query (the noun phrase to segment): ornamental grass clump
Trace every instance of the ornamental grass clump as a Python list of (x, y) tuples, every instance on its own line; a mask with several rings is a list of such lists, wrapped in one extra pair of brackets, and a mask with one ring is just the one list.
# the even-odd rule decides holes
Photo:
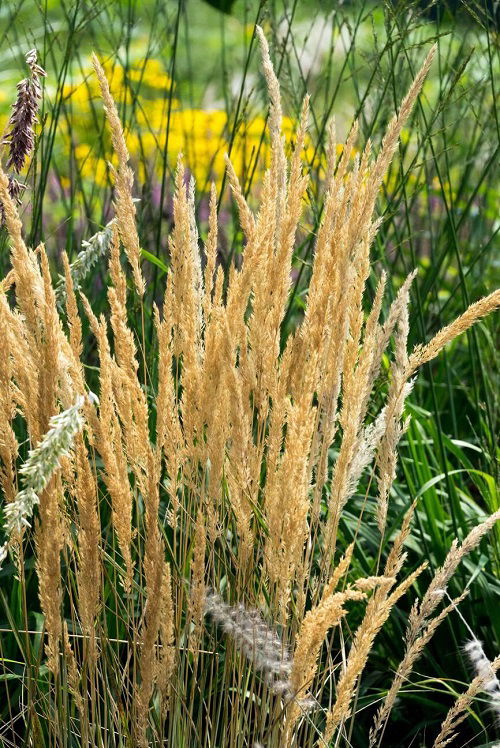
[[(63, 253), (64, 294), (55, 291), (44, 246), (27, 248), (6, 174), (0, 170), (0, 192), (11, 249), (11, 269), (0, 290), (0, 327), (4, 350), (0, 360), (0, 452), (2, 488), (8, 522), (6, 544), (15, 540), (20, 584), (25, 584), (24, 563), (34, 553), (48, 669), (26, 681), (29, 716), (14, 720), (13, 734), (29, 730), (51, 745), (66, 744), (69, 732), (82, 745), (332, 746), (343, 744), (376, 639), (404, 595), (414, 596), (399, 667), (375, 716), (369, 742), (380, 745), (395, 701), (422, 650), (453, 606), (440, 607), (448, 584), (459, 565), (500, 518), (500, 512), (479, 518), (463, 541), (456, 540), (426, 590), (415, 585), (427, 563), (404, 568), (416, 503), (410, 504), (398, 527), (387, 529), (398, 447), (409, 422), (404, 410), (418, 367), (432, 360), (454, 337), (500, 305), (500, 291), (481, 299), (428, 342), (408, 352), (410, 274), (384, 316), (386, 276), (381, 277), (371, 304), (366, 295), (371, 246), (382, 220), (374, 215), (378, 192), (435, 54), (432, 47), (374, 156), (370, 142), (356, 152), (357, 124), (339, 150), (331, 127), (324, 200), (303, 319), (283, 341), (282, 330), (289, 298), (293, 255), (309, 182), (301, 158), (308, 125), (309, 101), (306, 96), (290, 156), (283, 136), (280, 89), (263, 32), (257, 28), (270, 102), (269, 121), (271, 160), (255, 204), (247, 198), (229, 159), (227, 173), (245, 239), (241, 262), (224, 273), (218, 262), (217, 192), (212, 188), (207, 237), (201, 241), (196, 220), (195, 186), (180, 156), (177, 162), (168, 272), (160, 306), (152, 302), (152, 343), (148, 344), (144, 321), (149, 297), (137, 226), (126, 139), (101, 64), (93, 58), (119, 166), (113, 170), (115, 218), (81, 261), (71, 264)], [(369, 466), (374, 470), (376, 490), (362, 518), (380, 538), (380, 558), (369, 574), (355, 561), (360, 545), (347, 542), (341, 523)], [(94, 255), (108, 269), (106, 313), (95, 314), (93, 299), (76, 290)], [(69, 426), (26, 510), (16, 486), (31, 477), (33, 465), (63, 423)], [(374, 384), (381, 378), (383, 360), (389, 360), (386, 402), (375, 412)], [(453, 713), (437, 744), (459, 723)], [(33, 451), (22, 461), (25, 439)]]

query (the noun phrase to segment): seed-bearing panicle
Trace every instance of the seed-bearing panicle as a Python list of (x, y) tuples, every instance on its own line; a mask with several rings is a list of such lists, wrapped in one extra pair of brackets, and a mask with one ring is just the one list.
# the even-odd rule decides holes
[(227, 153), (225, 159), (229, 184), (234, 198), (237, 204), (239, 212), (239, 219), (245, 236), (247, 240), (251, 239), (255, 230), (255, 218), (244, 196), (242, 188), (235, 170)]
[(377, 458), (379, 497), (378, 495), (377, 520), (379, 529), (382, 535), (385, 529), (388, 507), (389, 491), (396, 477), (397, 447), (399, 442), (409, 425), (409, 419), (403, 419), (404, 406), (406, 398), (412, 392), (413, 382), (406, 382), (405, 366), (407, 362), (406, 345), (409, 324), (408, 309), (407, 305), (403, 305), (396, 333), (396, 350), (395, 359), (391, 367), (392, 377), (388, 397), (386, 411), (386, 428), (380, 444)]
[(136, 212), (134, 201), (132, 197), (133, 175), (132, 171), (128, 165), (129, 156), (120, 120), (116, 106), (110, 92), (109, 85), (102, 67), (95, 53), (92, 58), (95, 71), (98, 79), (105, 110), (109, 125), (114, 149), (118, 159), (119, 165), (117, 170), (111, 167), (115, 180), (115, 198), (114, 203), (121, 240), (132, 268), (135, 286), (139, 295), (143, 297), (145, 290), (145, 283), (140, 268), (140, 248), (135, 219)]
[[(38, 308), (43, 307), (43, 284), (33, 251), (28, 249), (24, 241), (22, 233), (22, 224), (17, 211), (16, 206), (9, 192), (9, 180), (0, 164), (0, 201), (2, 207), (4, 222), (10, 237), (11, 247), (12, 281), (16, 286), (16, 300), (19, 311), (25, 318), (25, 326), (35, 341), (40, 328)], [(39, 352), (35, 347), (34, 353), (36, 357)]]
[(147, 739), (148, 705), (152, 695), (158, 671), (158, 663), (156, 651), (156, 643), (161, 629), (161, 616), (164, 611), (161, 601), (165, 572), (164, 547), (158, 524), (159, 492), (159, 478), (160, 462), (150, 447), (147, 457), (147, 480), (144, 493), (146, 534), (143, 567), (147, 600), (145, 604), (145, 617), (141, 633), (142, 645), (139, 660), (139, 669), (141, 677), (141, 683), (135, 694), (137, 705), (137, 744), (146, 748), (149, 744)]
[(107, 333), (107, 325), (103, 318), (98, 321), (92, 311), (88, 300), (82, 294), (82, 300), (98, 345), (100, 368), (99, 416), (96, 425), (96, 446), (102, 458), (104, 468), (103, 477), (111, 502), (113, 523), (121, 553), (125, 562), (126, 572), (124, 582), (126, 593), (131, 589), (134, 565), (131, 553), (132, 531), (132, 516), (133, 498), (128, 477), (127, 459), (123, 447), (122, 427), (116, 411), (113, 389), (113, 365)]
[(212, 292), (215, 278), (217, 255), (218, 229), (217, 212), (217, 194), (215, 184), (212, 183), (210, 192), (209, 211), (209, 226), (207, 239), (204, 246), (206, 259), (206, 263), (204, 271), (204, 283), (203, 281), (204, 293), (203, 312), (204, 324), (206, 325), (209, 317), (212, 304)]
[(410, 614), (409, 629), (413, 632), (418, 631), (426, 619), (430, 617), (444, 595), (447, 585), (463, 558), (478, 546), (481, 540), (500, 520), (500, 510), (497, 510), (472, 529), (459, 545), (456, 539), (452, 544), (443, 564), (436, 572), (418, 608)]
[(163, 575), (160, 599), (160, 619), (161, 617), (159, 636), (161, 647), (159, 656), (156, 663), (157, 671), (156, 677), (157, 681), (158, 689), (161, 695), (163, 705), (166, 705), (170, 694), (172, 676), (174, 671), (176, 658), (174, 622), (174, 609), (172, 595), (170, 563), (165, 562), (163, 569)]
[(0, 552), (0, 563), (5, 557), (9, 540), (12, 534), (21, 533), (24, 527), (29, 526), (29, 519), (32, 515), (35, 505), (39, 503), (39, 495), (46, 487), (50, 479), (59, 466), (61, 458), (69, 454), (75, 435), (82, 429), (84, 421), (80, 411), (85, 401), (83, 396), (78, 396), (74, 405), (65, 411), (52, 417), (49, 430), (35, 449), (30, 450), (28, 458), (19, 471), (23, 479), (23, 489), (18, 493), (13, 501), (5, 507), (6, 522), (4, 526), (9, 538)]
[(77, 570), (78, 596), (78, 606), (83, 630), (88, 638), (88, 651), (91, 667), (95, 666), (97, 655), (97, 645), (95, 633), (95, 620), (98, 614), (100, 599), (100, 582), (101, 566), (100, 543), (100, 526), (98, 512), (98, 505), (97, 484), (94, 478), (88, 452), (84, 442), (83, 436), (80, 432), (75, 438), (75, 462), (74, 483), (72, 487), (77, 506), (79, 523), (78, 534), (79, 562)]
[[(331, 593), (333, 585), (330, 581), (326, 586), (321, 600), (315, 607), (306, 613), (298, 633), (291, 673), (291, 681), (293, 692), (301, 696), (305, 689), (311, 685), (317, 672), (319, 654), (327, 633), (331, 629), (339, 625), (346, 612), (345, 603), (351, 600), (360, 601), (365, 598), (365, 594), (358, 590), (348, 589), (344, 592)], [(299, 705), (295, 703), (289, 711), (288, 720), (288, 729), (292, 729), (300, 714)]]
[(7, 163), (7, 168), (13, 168), (17, 173), (21, 171), (34, 146), (34, 126), (37, 121), (37, 114), (42, 94), (40, 82), (40, 76), (46, 76), (45, 71), (37, 63), (37, 51), (33, 49), (26, 54), (26, 60), (31, 74), (17, 85), (18, 92), (16, 101), (12, 108), (12, 113), (8, 124), (9, 129), (2, 142), (9, 146), (9, 157)]
[[(115, 218), (106, 225), (104, 229), (96, 233), (87, 240), (82, 241), (82, 249), (70, 266), (70, 271), (73, 284), (75, 291), (79, 290), (82, 282), (99, 260), (106, 256), (109, 249), (112, 236)], [(65, 278), (61, 276), (55, 288), (57, 303), (60, 308), (63, 304), (66, 297), (66, 287)]]
[(266, 81), (270, 101), (269, 128), (272, 146), (271, 152), (272, 170), (272, 178), (276, 180), (276, 205), (278, 209), (282, 207), (281, 202), (284, 196), (286, 177), (286, 163), (284, 145), (284, 140), (282, 132), (282, 112), (280, 87), (270, 56), (268, 43), (261, 27), (257, 25), (255, 31), (258, 38), (261, 50), (262, 67)]
[(470, 305), (462, 315), (461, 315), (450, 324), (443, 328), (425, 345), (417, 345), (409, 358), (408, 365), (408, 376), (411, 376), (416, 369), (436, 357), (439, 353), (448, 343), (471, 327), (475, 322), (494, 311), (500, 307), (500, 289), (498, 289), (487, 296)]
[(47, 658), (47, 667), (55, 677), (59, 671), (60, 662), (59, 653), (59, 646), (61, 641), (62, 627), (63, 582), (61, 572), (61, 555), (65, 541), (64, 516), (60, 509), (60, 500), (63, 490), (61, 473), (56, 473), (50, 480), (47, 486), (40, 495), (39, 508), (39, 519), (35, 526), (34, 539), (36, 554), (36, 569), (38, 580), (38, 595), (41, 609), (43, 613), (47, 640), (45, 644), (45, 650)]
[(15, 342), (11, 333), (8, 316), (10, 309), (5, 298), (0, 295), (0, 339), (3, 343), (3, 354), (0, 358), (0, 489), (4, 495), (7, 503), (13, 501), (16, 495), (15, 466), (19, 444), (13, 426), (16, 411), (15, 388), (13, 379), (14, 369), (11, 352)]
[(401, 104), (399, 112), (394, 115), (388, 127), (382, 143), (381, 148), (370, 177), (371, 182), (375, 190), (377, 191), (384, 176), (394, 153), (397, 147), (399, 136), (411, 112), (431, 65), (438, 46), (434, 44), (427, 54), (423, 64), (412, 83), (406, 95)]
[(263, 619), (259, 611), (245, 608), (242, 603), (232, 606), (225, 604), (217, 593), (211, 592), (206, 595), (205, 604), (205, 613), (211, 617), (234, 642), (238, 649), (255, 665), (256, 669), (263, 672), (272, 690), (276, 693), (284, 694), (285, 698), (290, 696), (291, 690), (290, 676), (292, 664), (288, 650), (278, 635)]
[(442, 724), (441, 729), (434, 743), (432, 748), (442, 748), (452, 742), (456, 736), (455, 729), (466, 718), (468, 709), (479, 692), (486, 691), (491, 697), (492, 705), (497, 717), (500, 711), (500, 703), (498, 685), (498, 680), (495, 674), (500, 667), (500, 655), (491, 664), (484, 654), (481, 643), (477, 640), (473, 640), (466, 645), (465, 649), (478, 675), (472, 680), (466, 691), (459, 696), (451, 708)]

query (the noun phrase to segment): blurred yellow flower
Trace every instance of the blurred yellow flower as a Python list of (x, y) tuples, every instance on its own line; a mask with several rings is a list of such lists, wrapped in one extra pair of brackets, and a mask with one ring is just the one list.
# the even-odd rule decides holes
[[(138, 58), (127, 72), (113, 61), (102, 61), (113, 94), (124, 123), (124, 129), (133, 167), (141, 181), (152, 178), (161, 179), (163, 167), (163, 152), (166, 142), (168, 163), (172, 167), (181, 152), (200, 189), (205, 189), (212, 179), (219, 187), (225, 171), (224, 155), (229, 152), (235, 169), (245, 188), (252, 181), (259, 182), (264, 169), (268, 167), (270, 154), (265, 119), (262, 115), (246, 116), (235, 127), (223, 109), (183, 108), (176, 97), (171, 97), (171, 80), (160, 61), (153, 58), (142, 60)], [(95, 124), (103, 118), (98, 84), (91, 68), (83, 70), (63, 87), (63, 102), (66, 116), (59, 120), (59, 132), (63, 142), (56, 154), (61, 185), (69, 184), (69, 168), (68, 153), (73, 152), (80, 176), (99, 186), (105, 186), (110, 178), (106, 159), (113, 155), (106, 128), (99, 129)], [(306, 164), (324, 174), (324, 152), (315, 149), (310, 139), (305, 140), (304, 159)], [(296, 125), (292, 118), (283, 117), (283, 130), (288, 148), (294, 142)]]

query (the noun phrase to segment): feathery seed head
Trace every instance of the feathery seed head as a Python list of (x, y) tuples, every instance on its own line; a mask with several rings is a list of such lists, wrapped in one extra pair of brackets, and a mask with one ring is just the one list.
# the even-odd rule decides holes
[[(81, 284), (84, 279), (90, 272), (97, 262), (107, 254), (110, 244), (116, 219), (112, 219), (103, 229), (92, 236), (87, 240), (82, 241), (82, 249), (70, 266), (70, 271), (75, 291), (79, 290)], [(62, 306), (66, 297), (65, 277), (60, 277), (55, 289), (58, 306)]]
[(19, 471), (22, 477), (24, 486), (12, 502), (6, 505), (5, 510), (6, 521), (4, 525), (8, 538), (2, 550), (5, 555), (11, 535), (21, 533), (24, 527), (29, 526), (29, 519), (32, 515), (35, 505), (39, 503), (39, 495), (46, 487), (50, 479), (60, 464), (61, 458), (68, 455), (75, 436), (83, 428), (83, 417), (80, 412), (84, 402), (83, 396), (79, 396), (71, 407), (59, 414), (51, 417), (49, 430), (35, 449), (30, 450), (28, 458)]
[(264, 673), (266, 680), (274, 692), (289, 696), (291, 685), (288, 679), (291, 671), (291, 662), (288, 650), (281, 640), (279, 636), (263, 619), (259, 611), (248, 609), (241, 603), (233, 606), (224, 603), (217, 593), (210, 592), (206, 595), (205, 606), (205, 613), (211, 616), (214, 621), (234, 642), (238, 649), (254, 664), (256, 668)]

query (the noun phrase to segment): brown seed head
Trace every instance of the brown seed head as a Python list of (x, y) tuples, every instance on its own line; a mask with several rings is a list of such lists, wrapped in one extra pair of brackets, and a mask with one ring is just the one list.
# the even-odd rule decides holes
[(18, 83), (17, 88), (18, 92), (16, 100), (12, 108), (12, 113), (8, 125), (9, 129), (2, 142), (9, 146), (9, 157), (7, 163), (7, 168), (13, 168), (18, 174), (22, 169), (34, 146), (34, 126), (37, 121), (37, 114), (42, 94), (40, 82), (40, 76), (46, 76), (45, 72), (37, 63), (37, 54), (35, 48), (26, 54), (26, 61), (30, 70), (30, 75)]

